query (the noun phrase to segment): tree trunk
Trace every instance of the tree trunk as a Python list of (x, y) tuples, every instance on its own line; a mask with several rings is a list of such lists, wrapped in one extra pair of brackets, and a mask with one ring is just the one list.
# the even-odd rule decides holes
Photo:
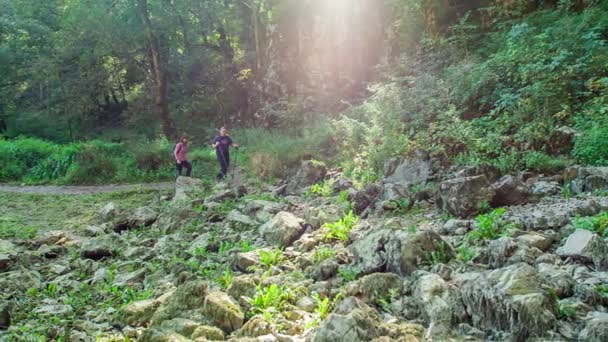
[(150, 70), (155, 90), (155, 103), (160, 116), (163, 132), (169, 141), (176, 141), (177, 137), (177, 133), (172, 119), (170, 113), (168, 102), (168, 85), (167, 74), (162, 62), (162, 58), (158, 41), (153, 31), (149, 16), (147, 0), (138, 0), (139, 10), (142, 21), (148, 42), (148, 46), (151, 70)]

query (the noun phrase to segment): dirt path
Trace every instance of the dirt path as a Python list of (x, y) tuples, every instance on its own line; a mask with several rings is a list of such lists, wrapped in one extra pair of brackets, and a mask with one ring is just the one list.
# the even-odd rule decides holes
[(126, 185), (112, 185), (90, 186), (22, 186), (4, 185), (0, 184), (0, 192), (28, 194), (44, 194), (67, 195), (82, 195), (100, 193), (105, 193), (119, 191), (137, 190), (141, 189), (148, 190), (170, 190), (174, 189), (174, 183), (170, 182), (166, 182), (164, 183), (132, 184)]

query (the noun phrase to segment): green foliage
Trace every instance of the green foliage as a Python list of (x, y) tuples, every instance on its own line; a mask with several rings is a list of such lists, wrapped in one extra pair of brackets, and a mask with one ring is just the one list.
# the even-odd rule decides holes
[(292, 292), (289, 288), (275, 284), (272, 284), (267, 287), (258, 286), (255, 295), (250, 301), (251, 307), (249, 311), (249, 315), (252, 316), (256, 314), (262, 314), (271, 311), (277, 313), (283, 311), (287, 304), (293, 299)]
[(327, 231), (325, 235), (325, 239), (344, 241), (348, 240), (348, 234), (353, 227), (359, 222), (359, 217), (354, 214), (352, 210), (348, 212), (348, 214), (336, 222), (332, 223), (327, 223), (323, 226)]
[[(573, 154), (578, 163), (599, 166), (608, 166), (608, 124), (595, 124), (584, 131), (581, 135), (576, 138)], [(608, 109), (608, 104), (606, 106)]]
[(312, 259), (314, 263), (319, 263), (330, 258), (331, 258), (336, 255), (336, 251), (333, 248), (324, 246), (322, 247), (317, 247), (314, 251)]
[(571, 305), (565, 304), (560, 304), (559, 306), (558, 315), (557, 315), (559, 319), (564, 320), (573, 320), (576, 316), (577, 312), (576, 307)]
[(224, 289), (226, 289), (231, 285), (234, 278), (234, 276), (230, 268), (230, 267), (227, 266), (220, 276), (216, 280), (219, 285)]
[(604, 284), (603, 284), (595, 287), (596, 292), (602, 297), (604, 298), (608, 298), (608, 285)]
[(16, 238), (25, 240), (34, 238), (37, 235), (38, 229), (32, 226), (25, 226), (21, 225), (19, 221), (15, 219), (8, 217), (0, 217), (0, 239)]
[(391, 304), (399, 297), (400, 293), (399, 289), (395, 288), (391, 288), (386, 295), (377, 297), (377, 302), (378, 304), (384, 311), (389, 312), (391, 311)]
[(275, 266), (281, 263), (284, 259), (283, 253), (281, 249), (269, 250), (263, 250), (263, 249), (259, 251), (260, 261), (260, 262), (266, 269), (270, 269), (273, 266)]
[(331, 196), (333, 192), (333, 188), (332, 187), (333, 183), (330, 181), (322, 181), (321, 183), (317, 183), (312, 185), (310, 188), (309, 193), (315, 195), (322, 197), (327, 197)]
[(507, 233), (511, 226), (512, 225), (505, 221), (503, 217), (506, 212), (505, 208), (499, 208), (487, 214), (483, 214), (476, 217), (476, 226), (474, 230), (469, 233), (467, 237), (469, 241), (493, 240), (498, 238)]
[(478, 252), (477, 251), (474, 247), (470, 246), (466, 243), (458, 247), (456, 251), (457, 251), (457, 259), (465, 263), (468, 263), (472, 261), (478, 256)]
[(321, 298), (318, 293), (313, 293), (312, 296), (316, 304), (316, 307), (314, 313), (314, 317), (312, 322), (310, 322), (310, 327), (317, 327), (321, 321), (325, 319), (333, 309), (338, 301), (342, 299), (342, 295), (340, 294), (336, 295), (332, 300), (328, 297)]
[(608, 237), (608, 212), (604, 212), (595, 216), (587, 217), (582, 217), (579, 215), (577, 215), (573, 222), (575, 227), (575, 228), (588, 230), (596, 233), (604, 237)]
[(429, 262), (433, 265), (449, 262), (450, 258), (447, 252), (447, 244), (443, 241), (438, 247), (437, 251), (432, 251), (430, 255)]
[(342, 266), (338, 268), (338, 273), (342, 279), (346, 282), (351, 282), (357, 279), (361, 271), (358, 267), (354, 266)]
[(14, 140), (0, 140), (0, 181), (9, 182), (76, 184), (86, 184), (108, 182), (148, 181), (170, 179), (173, 175), (174, 164), (168, 152), (168, 144), (159, 142), (134, 147), (122, 144), (97, 141), (60, 145), (33, 138), (19, 138)]

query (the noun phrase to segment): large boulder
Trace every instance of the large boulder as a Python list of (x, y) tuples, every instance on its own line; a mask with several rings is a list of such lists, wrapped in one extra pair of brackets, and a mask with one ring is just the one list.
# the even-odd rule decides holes
[(367, 312), (359, 309), (355, 309), (347, 315), (331, 314), (321, 324), (318, 328), (314, 337), (312, 337), (311, 342), (334, 342), (338, 341), (361, 342), (368, 342), (380, 335), (379, 328), (379, 321)]
[(428, 334), (437, 337), (444, 337), (449, 333), (452, 326), (463, 319), (459, 316), (465, 315), (460, 299), (458, 298), (456, 289), (437, 274), (427, 274), (419, 278), (416, 283), (414, 289), (414, 296), (420, 301), (425, 320), (428, 322), (429, 328)]
[(290, 245), (302, 235), (305, 230), (303, 226), (304, 221), (293, 214), (289, 212), (279, 212), (269, 221), (260, 227), (259, 231), (262, 237), (270, 244), (281, 247), (286, 247)]
[(302, 162), (301, 166), (297, 173), (292, 179), (287, 188), (287, 191), (292, 193), (297, 191), (303, 188), (314, 184), (324, 179), (324, 178), (327, 173), (327, 169), (324, 163), (318, 161), (312, 160), (308, 160)]
[(349, 201), (353, 204), (353, 209), (356, 214), (361, 214), (368, 208), (372, 207), (381, 194), (382, 188), (378, 185), (373, 183), (369, 183), (364, 189), (357, 191), (353, 192), (349, 197)]
[(159, 306), (160, 302), (154, 299), (149, 299), (147, 300), (137, 301), (125, 306), (120, 310), (119, 315), (121, 321), (129, 325), (138, 326), (143, 326), (149, 323), (156, 310)]
[(177, 318), (184, 314), (189, 310), (196, 309), (200, 310), (203, 307), (208, 287), (207, 283), (202, 281), (191, 281), (183, 284), (178, 287), (172, 292), (168, 293), (165, 300), (163, 300), (161, 305), (154, 314), (151, 321), (152, 325), (159, 325), (164, 321), (174, 318)]
[(12, 264), (18, 253), (17, 249), (14, 244), (8, 241), (0, 239), (0, 272), (9, 269)]
[(203, 188), (203, 184), (201, 180), (193, 178), (181, 176), (176, 179), (175, 188), (175, 195), (173, 199), (174, 202), (188, 200), (193, 199), (197, 192), (200, 192)]
[(214, 325), (219, 327), (227, 333), (230, 333), (241, 328), (244, 322), (244, 315), (237, 303), (235, 303), (227, 294), (218, 291), (209, 293), (205, 299), (203, 308), (203, 312), (208, 319), (212, 321)]
[(565, 178), (571, 181), (570, 185), (572, 190), (576, 193), (589, 192), (597, 190), (604, 190), (608, 189), (608, 167), (588, 167), (576, 166), (565, 170)]
[(353, 243), (350, 247), (357, 265), (363, 273), (383, 272), (388, 271), (401, 275), (409, 275), (417, 269), (420, 264), (427, 263), (432, 259), (432, 253), (443, 253), (448, 260), (455, 255), (453, 248), (436, 233), (432, 231), (422, 231), (411, 233), (401, 230), (380, 229), (382, 230), (372, 230), (365, 236)]
[(585, 342), (599, 342), (608, 341), (608, 313), (602, 312), (595, 312), (589, 315), (591, 318), (587, 321), (584, 329), (579, 333), (578, 337), (578, 341)]
[(437, 203), (440, 209), (458, 217), (468, 217), (478, 214), (484, 205), (489, 205), (494, 197), (495, 192), (484, 175), (453, 179), (441, 183), (439, 187), (439, 197)]
[(111, 257), (115, 255), (117, 248), (116, 244), (116, 240), (110, 235), (106, 235), (94, 238), (93, 238), (85, 242), (81, 247), (80, 254), (82, 258), (97, 260), (107, 257)]
[(491, 203), (494, 207), (502, 206), (520, 205), (527, 202), (529, 195), (529, 190), (526, 184), (519, 179), (510, 175), (508, 175), (503, 177), (497, 182), (491, 185), (495, 193), (494, 197)]
[(392, 159), (385, 163), (384, 167), (383, 192), (383, 200), (387, 201), (396, 200), (409, 197), (409, 189), (411, 185), (424, 184), (430, 179), (432, 172), (431, 162), (426, 159), (419, 157), (408, 158), (400, 157)]
[(556, 300), (543, 287), (542, 279), (533, 266), (521, 263), (479, 274), (472, 274), (460, 285), (462, 301), (475, 326), (483, 330), (497, 330), (512, 333), (517, 339), (522, 341), (532, 336), (542, 336), (548, 331), (554, 328), (556, 321)]
[(567, 239), (564, 245), (557, 249), (557, 253), (559, 256), (572, 258), (586, 262), (592, 262), (597, 269), (603, 271), (608, 270), (608, 244), (597, 234), (588, 230), (580, 229), (576, 229)]

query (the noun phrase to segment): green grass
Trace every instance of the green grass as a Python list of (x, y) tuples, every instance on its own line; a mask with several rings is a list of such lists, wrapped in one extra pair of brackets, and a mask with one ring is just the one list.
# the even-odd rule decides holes
[(87, 195), (59, 195), (0, 193), (0, 238), (14, 237), (24, 239), (33, 238), (37, 232), (43, 232), (51, 230), (60, 230), (80, 228), (92, 220), (99, 209), (109, 202), (113, 202), (123, 209), (130, 209), (147, 205), (156, 197), (163, 192), (152, 190), (136, 190), (132, 191), (125, 191)]

